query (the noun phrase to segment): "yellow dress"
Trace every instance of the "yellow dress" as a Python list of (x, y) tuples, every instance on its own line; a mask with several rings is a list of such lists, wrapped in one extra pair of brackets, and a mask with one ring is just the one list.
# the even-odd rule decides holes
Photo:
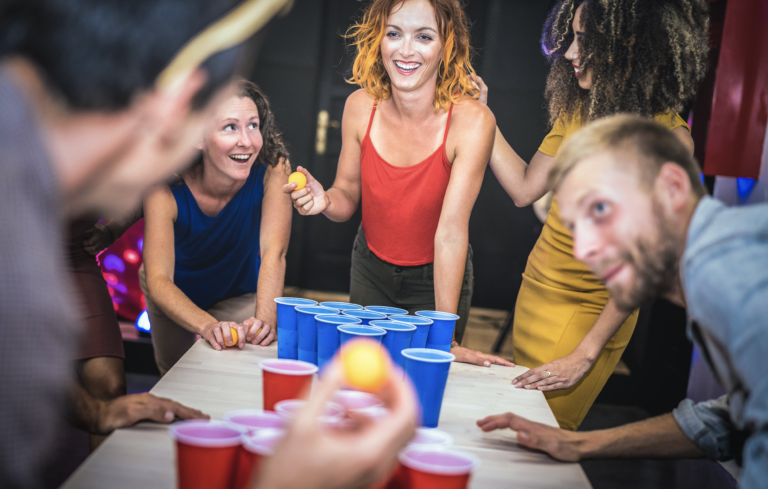
[[(513, 331), (514, 362), (532, 369), (570, 354), (590, 330), (602, 311), (609, 297), (608, 291), (586, 266), (574, 258), (572, 236), (560, 220), (557, 202), (555, 197), (540, 236), (529, 257), (516, 303)], [(615, 368), (629, 342), (637, 321), (638, 311), (634, 311), (601, 351), (593, 365), (577, 383), (569, 389), (544, 392), (549, 404), (560, 426), (565, 429), (576, 430)], [(580, 119), (576, 118), (569, 124), (558, 121), (538, 149), (546, 155), (555, 156), (561, 144), (581, 127)], [(658, 114), (654, 120), (671, 128), (688, 126), (677, 113)]]

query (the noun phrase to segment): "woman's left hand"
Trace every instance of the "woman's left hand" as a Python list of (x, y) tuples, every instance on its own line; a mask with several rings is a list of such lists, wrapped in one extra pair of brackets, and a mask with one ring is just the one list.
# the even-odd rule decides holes
[(475, 73), (469, 74), (469, 76), (474, 88), (479, 94), (478, 101), (486, 105), (487, 105), (488, 95), (488, 88), (480, 76)]
[(515, 364), (497, 356), (487, 354), (459, 346), (455, 346), (449, 350), (456, 357), (455, 362), (468, 363), (488, 367), (492, 364), (496, 364), (510, 367), (514, 367)]
[(547, 363), (539, 367), (529, 370), (511, 381), (515, 388), (536, 389), (544, 392), (570, 388), (589, 370), (593, 362), (582, 356), (573, 353), (566, 356)]
[(243, 326), (246, 331), (246, 342), (250, 342), (255, 345), (268, 346), (276, 337), (275, 329), (261, 320), (252, 317), (243, 322)]

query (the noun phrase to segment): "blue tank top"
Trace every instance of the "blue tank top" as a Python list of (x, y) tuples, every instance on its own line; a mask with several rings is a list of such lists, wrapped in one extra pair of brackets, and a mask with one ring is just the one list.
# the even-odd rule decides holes
[(259, 240), (266, 165), (262, 164), (253, 167), (247, 181), (217, 216), (209, 216), (203, 213), (186, 183), (171, 187), (178, 209), (177, 219), (174, 224), (175, 256), (174, 284), (201, 309), (207, 309), (218, 301), (256, 291), (261, 258)]

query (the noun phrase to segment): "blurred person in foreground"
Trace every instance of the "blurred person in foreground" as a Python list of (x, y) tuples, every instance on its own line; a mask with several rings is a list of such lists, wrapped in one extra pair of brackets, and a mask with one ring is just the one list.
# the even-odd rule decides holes
[(654, 122), (624, 115), (593, 123), (567, 141), (553, 163), (549, 178), (559, 200), (563, 221), (574, 236), (574, 254), (604, 282), (619, 307), (628, 312), (660, 296), (688, 309), (688, 336), (702, 349), (703, 357), (728, 394), (716, 399), (695, 404), (687, 398), (671, 413), (613, 429), (575, 433), (533, 422), (510, 413), (488, 417), (477, 422), (484, 431), (505, 428), (516, 430), (519, 444), (544, 451), (559, 460), (570, 461), (592, 458), (703, 458), (720, 460), (743, 459), (742, 488), (765, 487), (768, 472), (768, 316), (768, 204), (730, 208), (705, 194), (698, 165), (686, 148), (671, 131)]
[[(241, 54), (253, 45), (240, 41), (206, 53), (205, 62), (174, 73), (170, 85), (155, 82), (177, 53), (198, 33), (205, 34), (232, 18), (226, 14), (239, 5), (256, 17), (254, 5), (270, 4), (273, 15), (285, 0), (216, 1), (184, 0), (25, 1), (4, 3), (0, 9), (0, 227), (9, 231), (0, 235), (0, 415), (0, 480), (5, 488), (42, 488), (53, 443), (67, 410), (72, 421), (92, 433), (105, 434), (143, 419), (168, 422), (180, 418), (206, 417), (201, 412), (149, 394), (123, 396), (107, 402), (93, 397), (74, 379), (73, 363), (81, 334), (70, 283), (64, 273), (63, 246), (65, 218), (89, 211), (115, 216), (136, 206), (145, 187), (162, 181), (189, 162), (213, 107), (231, 93), (230, 79), (248, 66), (240, 64)], [(254, 22), (245, 40), (263, 23)]]

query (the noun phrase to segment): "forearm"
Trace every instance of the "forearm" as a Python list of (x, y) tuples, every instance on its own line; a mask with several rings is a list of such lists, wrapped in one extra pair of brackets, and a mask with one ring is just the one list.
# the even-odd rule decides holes
[(577, 346), (574, 350), (573, 353), (593, 363), (599, 354), (608, 342), (621, 327), (631, 314), (631, 312), (622, 311), (617, 308), (614, 301), (610, 297), (603, 310), (588, 333)]
[(512, 199), (517, 207), (524, 207), (530, 205), (546, 193), (546, 179), (543, 171), (531, 171), (534, 161), (530, 165), (521, 158), (508, 143), (497, 127), (490, 163), (491, 169), (502, 187)]
[(466, 262), (468, 243), (468, 237), (466, 232), (443, 237), (439, 233), (435, 240), (434, 282), (436, 310), (456, 314), (460, 297)]
[(74, 426), (90, 433), (100, 433), (99, 426), (99, 421), (106, 406), (106, 402), (93, 397), (84, 389), (77, 379), (75, 379), (70, 390), (70, 402), (69, 417), (70, 421)]
[(346, 190), (336, 187), (332, 187), (326, 191), (327, 206), (323, 212), (326, 217), (332, 221), (337, 222), (345, 222), (350, 219), (356, 210), (358, 203)]
[(704, 458), (704, 452), (695, 445), (682, 431), (670, 413), (657, 417), (611, 429), (588, 432), (578, 432), (573, 434), (573, 442), (576, 446), (580, 459), (623, 458)]
[(196, 305), (171, 281), (164, 277), (151, 279), (148, 275), (147, 280), (148, 291), (151, 299), (172, 321), (191, 332), (198, 334), (208, 325), (217, 322), (216, 318), (200, 308)]
[(274, 299), (282, 296), (284, 284), (286, 266), (285, 249), (277, 251), (271, 251), (265, 252), (261, 262), (258, 281), (256, 297), (256, 306), (255, 317), (274, 327), (276, 324), (276, 306)]

